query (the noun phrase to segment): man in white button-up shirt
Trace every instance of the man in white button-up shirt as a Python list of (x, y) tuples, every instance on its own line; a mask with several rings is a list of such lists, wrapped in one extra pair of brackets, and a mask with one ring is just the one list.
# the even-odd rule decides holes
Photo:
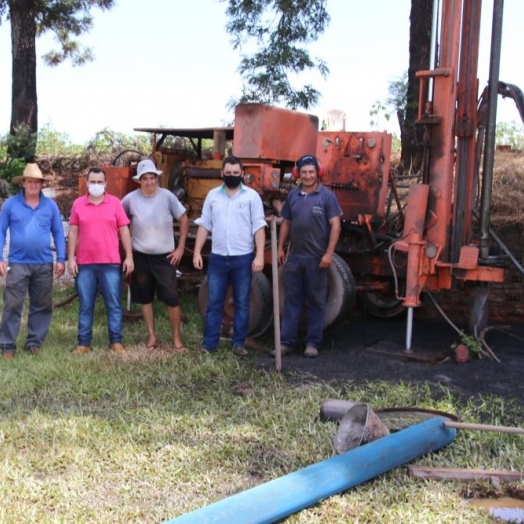
[(223, 161), (221, 175), (224, 183), (208, 193), (203, 206), (201, 217), (195, 221), (199, 226), (196, 237), (193, 261), (195, 268), (203, 269), (201, 251), (209, 232), (212, 232), (211, 251), (208, 263), (208, 305), (205, 316), (204, 338), (200, 352), (213, 352), (217, 350), (220, 334), (224, 302), (229, 284), (233, 287), (234, 311), (232, 344), (234, 353), (239, 356), (246, 356), (245, 341), (248, 333), (249, 319), (249, 299), (253, 273), (261, 271), (264, 267), (265, 221), (262, 201), (258, 193), (242, 183), (244, 172), (241, 160), (233, 156), (228, 156)]

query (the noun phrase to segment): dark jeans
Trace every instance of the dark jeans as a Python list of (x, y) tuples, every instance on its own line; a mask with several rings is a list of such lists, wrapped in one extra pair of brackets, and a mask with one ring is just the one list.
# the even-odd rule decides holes
[(305, 344), (319, 349), (322, 340), (328, 281), (328, 269), (319, 269), (319, 259), (307, 257), (303, 258), (295, 257), (290, 257), (285, 264), (283, 277), (285, 298), (282, 318), (281, 337), (281, 344), (290, 347), (295, 346), (297, 342), (299, 325), (303, 308), (306, 302), (307, 319)]
[(121, 277), (120, 264), (80, 264), (78, 268), (78, 273), (75, 284), (79, 299), (78, 344), (89, 347), (92, 339), (92, 330), (97, 289), (99, 288), (105, 304), (108, 328), (109, 343), (122, 343), (123, 321), (123, 316), (121, 304)]
[(27, 329), (27, 336), (24, 347), (28, 349), (32, 347), (42, 347), (50, 325), (52, 313), (53, 263), (41, 264), (26, 264), (12, 263), (7, 274), (4, 295), (4, 306), (0, 328), (0, 346), (3, 350), (16, 351), (16, 340), (19, 333), (25, 296), (29, 292), (29, 305)]
[(249, 327), (249, 302), (252, 279), (252, 270), (253, 254), (234, 256), (223, 256), (211, 254), (209, 258), (207, 275), (208, 283), (208, 305), (205, 317), (205, 321), (203, 347), (209, 350), (215, 350), (219, 343), (223, 312), (223, 307), (229, 283), (232, 285), (234, 305), (233, 332), (232, 343), (234, 347), (244, 347)]

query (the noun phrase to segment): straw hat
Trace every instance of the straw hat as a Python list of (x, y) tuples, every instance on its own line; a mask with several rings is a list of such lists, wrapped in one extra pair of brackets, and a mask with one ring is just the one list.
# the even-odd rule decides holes
[(12, 182), (16, 184), (20, 184), (23, 180), (28, 179), (33, 179), (45, 181), (48, 181), (52, 179), (52, 177), (43, 175), (40, 169), (36, 163), (28, 163), (24, 170), (23, 175), (12, 178)]

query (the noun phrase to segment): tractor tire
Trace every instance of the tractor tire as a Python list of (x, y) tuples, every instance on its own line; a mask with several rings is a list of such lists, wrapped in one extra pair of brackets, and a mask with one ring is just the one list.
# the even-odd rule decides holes
[(328, 279), (328, 292), (324, 322), (324, 328), (331, 326), (345, 317), (354, 306), (356, 294), (356, 287), (353, 275), (348, 265), (340, 256), (335, 254), (329, 270)]
[[(252, 337), (260, 336), (265, 333), (272, 323), (273, 319), (273, 293), (272, 286), (268, 278), (262, 273), (254, 273), (253, 278), (250, 303), (250, 317), (254, 307), (260, 307), (259, 321), (257, 325), (249, 334)], [(255, 299), (254, 296), (259, 297), (259, 299)]]
[[(331, 265), (328, 271), (328, 287), (326, 301), (326, 307), (324, 317), (324, 329), (336, 323), (347, 315), (355, 303), (356, 287), (353, 275), (348, 265), (340, 256), (335, 254)], [(285, 296), (283, 278), (284, 269), (281, 265), (279, 268), (279, 300), (281, 315), (283, 311)]]
[[(260, 335), (265, 332), (271, 323), (272, 319), (273, 306), (272, 297), (272, 288), (270, 283), (266, 276), (262, 273), (254, 273), (252, 281), (249, 307), (250, 313), (248, 335), (252, 337)], [(222, 331), (222, 336), (230, 336), (232, 332), (234, 313), (234, 309), (232, 287), (229, 286), (227, 292), (223, 310)], [(208, 285), (207, 277), (205, 277), (200, 287), (198, 295), (198, 307), (200, 315), (204, 320), (208, 304)]]
[[(360, 305), (365, 312), (377, 318), (385, 319), (401, 317), (406, 314), (407, 309), (404, 307), (402, 299), (397, 298), (394, 291), (384, 293), (376, 292), (366, 292), (361, 295), (360, 300)], [(399, 290), (401, 294), (404, 294), (405, 286), (405, 282), (402, 280), (399, 281)]]

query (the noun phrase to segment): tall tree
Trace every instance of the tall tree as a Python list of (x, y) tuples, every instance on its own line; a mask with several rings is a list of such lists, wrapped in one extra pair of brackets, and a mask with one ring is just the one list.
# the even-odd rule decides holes
[[(317, 39), (326, 29), (330, 20), (327, 10), (328, 0), (220, 0), (229, 3), (226, 11), (228, 18), (227, 31), (231, 35), (234, 49), (251, 48), (247, 45), (255, 43), (256, 51), (242, 55), (239, 71), (244, 81), (243, 91), (239, 99), (232, 100), (231, 105), (242, 102), (262, 102), (270, 104), (282, 103), (293, 109), (302, 108), (307, 109), (317, 103), (320, 93), (312, 85), (306, 85), (299, 89), (294, 87), (290, 79), (294, 74), (316, 68), (324, 78), (330, 72), (325, 62), (319, 58), (312, 59), (305, 46)], [(409, 52), (409, 65), (407, 75), (390, 87), (390, 96), (388, 103), (397, 109), (401, 131), (402, 163), (406, 169), (419, 170), (422, 158), (421, 131), (415, 124), (417, 118), (419, 85), (415, 75), (416, 71), (428, 69), (430, 61), (432, 10), (433, 0), (411, 0)]]
[(75, 38), (92, 28), (91, 8), (109, 9), (114, 6), (115, 0), (0, 0), (0, 23), (6, 19), (10, 19), (11, 31), (12, 65), (12, 107), (10, 131), (13, 135), (20, 126), (27, 128), (32, 134), (38, 131), (38, 107), (36, 73), (36, 38), (49, 31), (54, 32), (58, 45), (58, 49), (49, 51), (44, 57), (45, 62), (52, 66), (57, 65), (67, 59), (71, 59), (75, 65), (80, 65), (93, 58), (90, 48), (83, 48)]
[(292, 84), (292, 75), (308, 70), (317, 70), (324, 77), (329, 73), (328, 68), (325, 62), (319, 58), (312, 58), (307, 50), (306, 45), (316, 40), (323, 33), (330, 21), (326, 8), (327, 0), (221, 0), (229, 3), (226, 12), (228, 17), (227, 30), (231, 36), (234, 49), (242, 51), (254, 43), (256, 48), (255, 52), (242, 55), (239, 71), (244, 81), (241, 99), (231, 101), (231, 105), (242, 102), (261, 102), (271, 104), (283, 104), (292, 109), (302, 108), (307, 109), (315, 104), (318, 100), (320, 93), (310, 84), (297, 88)]
[(411, 0), (409, 54), (409, 65), (407, 79), (407, 91), (405, 113), (399, 116), (401, 135), (401, 161), (404, 168), (418, 171), (422, 161), (422, 131), (415, 123), (418, 114), (419, 82), (415, 75), (417, 71), (430, 69), (431, 35), (433, 0)]

